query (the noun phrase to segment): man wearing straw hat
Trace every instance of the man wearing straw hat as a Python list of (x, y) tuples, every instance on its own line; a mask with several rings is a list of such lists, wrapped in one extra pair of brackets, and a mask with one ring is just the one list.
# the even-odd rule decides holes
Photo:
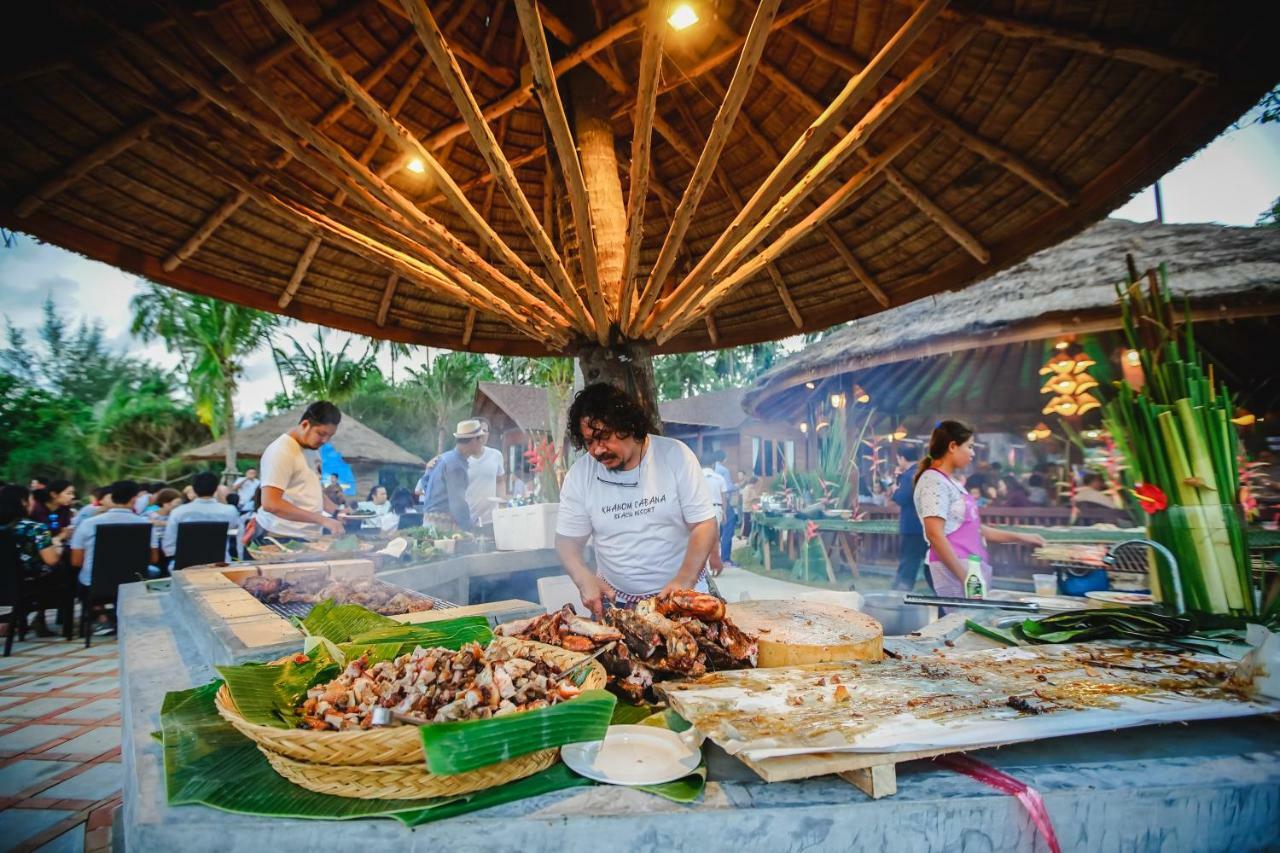
[(483, 454), (487, 434), (482, 423), (476, 419), (467, 419), (458, 423), (454, 435), (456, 447), (441, 454), (428, 479), (424, 504), (424, 521), (438, 528), (472, 530), (474, 523), (467, 499), (469, 461)]

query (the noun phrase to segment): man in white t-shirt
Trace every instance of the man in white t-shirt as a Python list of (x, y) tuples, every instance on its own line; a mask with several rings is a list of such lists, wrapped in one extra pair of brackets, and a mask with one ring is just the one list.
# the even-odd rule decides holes
[(490, 498), (505, 497), (506, 492), (504, 480), (505, 468), (502, 452), (488, 445), (490, 432), (487, 418), (477, 418), (483, 428), (482, 435), (484, 444), (479, 455), (468, 458), (468, 485), (466, 491), (466, 498), (473, 523), (477, 525), (491, 524), (495, 502)]
[(327, 401), (311, 403), (304, 413), (298, 425), (269, 444), (261, 457), (262, 475), (261, 479), (262, 505), (256, 513), (257, 530), (255, 540), (269, 535), (277, 539), (315, 539), (327, 532), (340, 535), (345, 531), (341, 519), (324, 515), (325, 511), (336, 512), (339, 508), (325, 497), (317, 468), (303, 451), (315, 451), (331, 440), (342, 418), (338, 407)]
[[(599, 617), (606, 598), (624, 606), (669, 590), (687, 588), (707, 589), (704, 571), (717, 539), (716, 511), (696, 457), (684, 443), (653, 434), (650, 420), (640, 403), (618, 388), (602, 383), (586, 387), (575, 398), (569, 410), (569, 430), (574, 446), (587, 452), (571, 466), (561, 489), (556, 541), (558, 556), (578, 588), (584, 605)], [(594, 573), (584, 560), (585, 544), (593, 537), (597, 567)]]
[(244, 512), (256, 509), (253, 502), (257, 490), (261, 484), (258, 475), (257, 468), (247, 468), (245, 475), (234, 482), (231, 488), (237, 494), (239, 511)]

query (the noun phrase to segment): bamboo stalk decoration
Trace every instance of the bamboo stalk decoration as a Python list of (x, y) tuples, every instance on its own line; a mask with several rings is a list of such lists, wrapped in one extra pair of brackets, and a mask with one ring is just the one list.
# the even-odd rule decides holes
[[(1189, 609), (1212, 613), (1252, 614), (1255, 607), (1244, 528), (1234, 503), (1239, 483), (1236, 434), (1230, 420), (1233, 404), (1230, 393), (1214, 381), (1211, 365), (1207, 367), (1196, 348), (1189, 316), (1180, 335), (1175, 332), (1172, 300), (1163, 268), (1159, 276), (1149, 275), (1147, 293), (1139, 282), (1118, 289), (1125, 331), (1131, 347), (1140, 353), (1146, 382), (1141, 392), (1121, 382), (1115, 399), (1105, 405), (1104, 421), (1126, 463), (1127, 483), (1147, 509), (1149, 535), (1173, 551)], [(1162, 567), (1155, 593), (1168, 604), (1168, 570)]]

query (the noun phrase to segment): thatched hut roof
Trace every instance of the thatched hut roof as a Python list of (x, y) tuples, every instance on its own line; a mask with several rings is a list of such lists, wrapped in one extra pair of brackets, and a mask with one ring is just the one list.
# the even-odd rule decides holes
[(746, 389), (734, 388), (715, 391), (661, 403), (659, 409), (664, 425), (683, 425), (733, 430), (741, 428), (749, 419), (742, 407), (742, 398)]
[[(797, 0), (701, 4), (702, 22), (679, 33), (649, 17), (641, 0), (535, 2), (265, 0), (192, 4), (23, 3), (0, 72), (6, 95), (0, 168), (0, 224), (173, 286), (371, 336), (449, 348), (504, 353), (570, 352), (621, 322), (626, 334), (672, 352), (754, 342), (819, 328), (975, 282), (1081, 230), (1208, 142), (1274, 84), (1277, 4), (1158, 0), (940, 2)], [(649, 189), (629, 213), (620, 206), (632, 178)]]
[[(339, 428), (331, 444), (342, 454), (345, 461), (354, 464), (424, 466), (425, 460), (401, 447), (379, 433), (361, 423), (349, 414), (344, 413)], [(236, 432), (236, 447), (238, 455), (245, 457), (260, 457), (270, 443), (297, 424), (304, 410), (300, 407), (271, 417)], [(227, 441), (223, 438), (183, 453), (184, 458), (199, 460), (220, 460), (225, 457)]]
[[(1044, 362), (1045, 342), (1065, 334), (1115, 332), (1121, 325), (1114, 284), (1127, 278), (1124, 256), (1131, 253), (1141, 268), (1166, 264), (1172, 293), (1190, 301), (1193, 317), (1202, 321), (1271, 317), (1280, 313), (1280, 229), (1229, 227), (1211, 224), (1165, 224), (1104, 220), (1081, 234), (964, 290), (935, 295), (846, 325), (773, 367), (743, 399), (749, 413), (791, 411), (813, 390), (806, 387), (847, 373), (859, 380), (875, 369), (875, 381), (914, 391), (913, 405), (929, 407), (921, 380), (945, 375), (974, 390), (973, 412), (1015, 410), (1017, 404), (1000, 405), (1003, 393), (1034, 404), (1038, 397), (1037, 367)], [(1213, 335), (1218, 349), (1252, 345), (1241, 330)], [(1264, 361), (1251, 356), (1226, 360), (1248, 369), (1247, 361)], [(870, 378), (864, 385), (877, 405), (886, 401), (873, 391)], [(946, 367), (938, 366), (938, 356), (950, 356)], [(1119, 335), (1113, 334), (1107, 340), (1119, 345)]]
[(549, 410), (546, 389), (537, 386), (483, 381), (478, 383), (476, 395), (473, 405), (473, 414), (483, 414), (486, 400), (508, 418), (519, 429), (527, 433), (548, 431)]

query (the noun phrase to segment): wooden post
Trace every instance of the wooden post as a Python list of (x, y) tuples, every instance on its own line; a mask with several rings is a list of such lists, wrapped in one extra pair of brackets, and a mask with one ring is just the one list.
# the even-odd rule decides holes
[(612, 123), (609, 94), (603, 80), (590, 68), (580, 67), (567, 76), (573, 110), (573, 125), (586, 188), (595, 240), (597, 266), (606, 316), (616, 318), (621, 297), (626, 237), (626, 210), (623, 198)]
[(658, 398), (651, 356), (647, 347), (639, 342), (627, 341), (608, 346), (586, 345), (578, 353), (579, 365), (585, 386), (603, 381), (615, 385), (637, 398), (648, 413), (657, 431), (661, 434), (662, 424), (658, 408)]

